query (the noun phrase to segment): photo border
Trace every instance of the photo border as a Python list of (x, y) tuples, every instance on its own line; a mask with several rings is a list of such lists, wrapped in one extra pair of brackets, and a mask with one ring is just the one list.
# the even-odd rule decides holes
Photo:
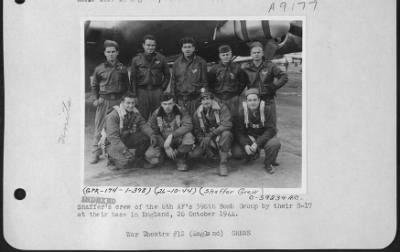
[[(278, 194), (306, 194), (308, 191), (308, 183), (307, 177), (311, 174), (308, 174), (307, 161), (309, 155), (307, 145), (307, 108), (307, 86), (306, 82), (307, 66), (307, 50), (305, 46), (307, 43), (306, 16), (271, 16), (267, 18), (263, 16), (217, 16), (202, 16), (188, 17), (184, 16), (174, 17), (150, 17), (141, 16), (129, 17), (123, 16), (119, 17), (115, 16), (101, 17), (86, 16), (84, 17), (80, 17), (81, 39), (80, 43), (81, 73), (81, 87), (85, 87), (85, 65), (86, 61), (85, 54), (85, 29), (84, 25), (86, 21), (121, 21), (170, 20), (179, 21), (192, 20), (282, 20), (286, 21), (298, 20), (302, 21), (302, 77), (302, 99), (301, 138), (301, 186), (298, 188), (274, 188), (256, 187), (246, 188), (251, 189), (261, 189), (262, 193)], [(81, 148), (80, 152), (83, 156), (81, 160), (81, 188), (85, 187), (85, 159), (85, 106), (85, 93), (84, 90), (81, 94), (81, 101), (80, 105), (81, 109), (81, 123), (80, 127), (81, 131)], [(103, 189), (111, 187), (109, 186), (89, 186)], [(117, 186), (122, 188), (137, 187), (135, 186)], [(227, 187), (231, 189), (245, 188), (244, 187)], [(167, 187), (180, 188), (186, 188), (182, 187), (169, 186)], [(220, 187), (206, 187), (209, 188), (222, 188)], [(158, 186), (151, 186), (152, 189)], [(200, 187), (192, 186), (198, 188)]]

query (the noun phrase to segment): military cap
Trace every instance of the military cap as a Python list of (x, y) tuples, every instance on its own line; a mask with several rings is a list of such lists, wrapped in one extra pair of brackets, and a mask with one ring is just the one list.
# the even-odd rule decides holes
[(251, 49), (255, 47), (259, 47), (263, 48), (263, 47), (262, 43), (261, 43), (257, 41), (253, 42), (250, 44), (250, 49)]
[(104, 48), (111, 47), (115, 47), (118, 51), (119, 47), (118, 43), (112, 40), (105, 40), (104, 43)]
[(219, 54), (220, 53), (226, 53), (233, 50), (231, 48), (229, 45), (222, 45), (218, 47)]
[(256, 88), (252, 88), (248, 89), (245, 93), (245, 95), (246, 97), (251, 94), (257, 94), (255, 95), (259, 96), (259, 90)]
[(210, 97), (211, 99), (213, 98), (213, 94), (211, 92), (204, 88), (201, 88), (200, 93), (200, 99), (202, 99), (206, 97)]
[(167, 101), (172, 99), (175, 100), (175, 98), (173, 94), (166, 92), (167, 93), (163, 93), (161, 96), (161, 101), (164, 102), (162, 101)]

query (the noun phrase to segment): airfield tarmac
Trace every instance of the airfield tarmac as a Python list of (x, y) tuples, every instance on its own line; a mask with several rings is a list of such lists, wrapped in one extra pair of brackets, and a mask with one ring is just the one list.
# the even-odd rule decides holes
[(280, 165), (276, 167), (276, 171), (272, 176), (264, 170), (263, 161), (263, 151), (260, 158), (249, 163), (239, 160), (228, 159), (229, 175), (225, 177), (217, 176), (218, 162), (213, 162), (206, 160), (202, 162), (188, 162), (189, 171), (185, 172), (177, 171), (174, 163), (169, 160), (152, 169), (126, 169), (113, 171), (106, 167), (106, 161), (103, 157), (100, 162), (94, 165), (89, 163), (91, 155), (91, 146), (93, 131), (95, 109), (90, 103), (86, 103), (85, 140), (85, 160), (84, 165), (85, 185), (96, 186), (163, 186), (186, 187), (234, 187), (297, 188), (301, 187), (302, 159), (302, 86), (301, 73), (298, 68), (291, 65), (288, 70), (289, 80), (287, 84), (279, 90), (276, 100), (277, 104), (277, 117), (278, 136), (282, 144), (277, 161)]

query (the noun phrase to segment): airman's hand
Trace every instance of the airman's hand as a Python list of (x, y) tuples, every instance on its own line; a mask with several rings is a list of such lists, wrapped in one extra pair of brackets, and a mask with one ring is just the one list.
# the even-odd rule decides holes
[(157, 144), (157, 139), (156, 135), (152, 135), (150, 138), (150, 140), (151, 146), (155, 147)]
[(164, 149), (166, 149), (170, 148), (170, 147), (172, 140), (173, 137), (171, 133), (166, 139), (164, 143)]
[(104, 98), (100, 97), (94, 101), (93, 104), (95, 107), (99, 106), (100, 105), (104, 102)]
[(254, 142), (250, 147), (250, 150), (254, 153), (257, 151), (258, 147), (257, 143)]
[(205, 136), (207, 137), (205, 137), (201, 140), (200, 147), (203, 149), (209, 148), (208, 147), (210, 143), (211, 139), (212, 138)]
[(127, 149), (128, 150), (123, 151), (123, 155), (128, 159), (134, 159), (135, 156), (131, 153), (133, 152), (131, 152)]
[(169, 147), (165, 149), (165, 151), (168, 157), (172, 159), (173, 160), (175, 160), (177, 153), (177, 151), (172, 149), (172, 148)]
[(245, 145), (245, 151), (247, 155), (253, 155), (254, 154), (251, 149), (250, 145)]

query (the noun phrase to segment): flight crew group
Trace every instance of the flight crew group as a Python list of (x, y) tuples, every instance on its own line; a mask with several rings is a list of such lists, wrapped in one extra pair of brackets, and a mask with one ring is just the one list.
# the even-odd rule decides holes
[[(240, 65), (232, 61), (232, 51), (229, 45), (221, 45), (218, 49), (220, 62), (207, 71), (207, 62), (195, 53), (195, 42), (193, 38), (187, 37), (180, 40), (182, 53), (172, 66), (172, 77), (166, 58), (156, 51), (156, 39), (151, 35), (146, 35), (143, 40), (144, 53), (139, 54), (132, 59), (130, 78), (126, 67), (118, 61), (119, 45), (114, 41), (108, 40), (104, 41), (104, 54), (107, 61), (96, 67), (91, 85), (95, 99), (94, 103), (96, 107), (95, 126), (91, 164), (98, 163), (102, 150), (102, 144), (109, 161), (114, 169), (133, 167), (151, 167), (163, 161), (166, 156), (176, 161), (178, 171), (188, 170), (186, 159), (196, 159), (207, 158), (220, 161), (217, 171), (220, 176), (228, 175), (227, 161), (229, 153), (236, 159), (254, 160), (258, 158), (261, 150), (265, 151), (264, 167), (272, 175), (281, 143), (277, 139), (275, 94), (288, 80), (288, 75), (272, 62), (263, 59), (263, 45), (259, 42), (253, 42), (250, 46), (251, 62)], [(245, 98), (241, 97), (242, 92), (246, 89)], [(170, 82), (170, 91), (166, 90)]]

